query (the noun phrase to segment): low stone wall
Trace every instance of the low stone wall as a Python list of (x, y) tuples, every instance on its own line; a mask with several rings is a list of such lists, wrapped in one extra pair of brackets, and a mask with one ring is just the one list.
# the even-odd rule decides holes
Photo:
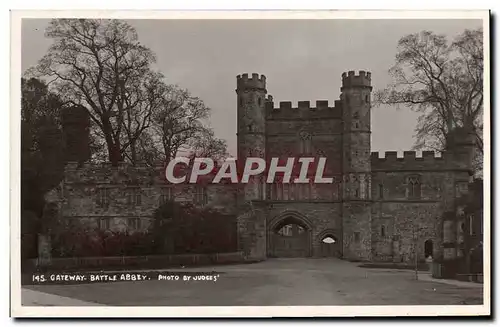
[[(218, 264), (224, 264), (244, 262), (245, 258), (242, 252), (234, 252), (232, 253), (194, 254), (168, 255), (137, 256), (131, 257), (92, 257), (70, 258), (53, 258), (50, 262), (50, 264), (43, 267), (44, 270), (67, 270), (90, 269), (131, 269), (164, 268), (180, 266), (192, 266)], [(23, 264), (23, 269), (25, 272), (41, 270), (38, 259), (27, 260)]]
[(460, 281), (472, 282), (479, 283), (483, 283), (483, 274), (457, 274), (456, 279)]

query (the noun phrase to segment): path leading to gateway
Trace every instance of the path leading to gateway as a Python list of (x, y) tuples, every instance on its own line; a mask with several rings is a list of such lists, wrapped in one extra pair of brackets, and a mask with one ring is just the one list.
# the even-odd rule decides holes
[[(48, 285), (26, 286), (27, 289), (74, 299), (76, 304), (86, 302), (105, 305), (120, 306), (271, 306), (306, 305), (439, 305), (482, 304), (482, 287), (464, 287), (425, 280), (415, 281), (413, 271), (359, 268), (357, 264), (335, 259), (273, 259), (261, 263), (226, 266), (184, 269), (174, 269), (182, 272), (187, 271), (210, 272), (214, 270), (221, 274), (217, 281), (192, 281), (188, 283), (183, 282), (150, 280), (146, 281), (102, 283), (74, 285)], [(34, 303), (28, 297), (23, 295), (23, 305), (43, 305), (43, 298)]]

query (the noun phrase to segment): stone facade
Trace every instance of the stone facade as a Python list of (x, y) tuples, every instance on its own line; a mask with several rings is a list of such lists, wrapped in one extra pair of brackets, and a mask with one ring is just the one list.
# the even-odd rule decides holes
[(108, 164), (96, 165), (86, 163), (81, 166), (74, 162), (67, 163), (65, 178), (58, 190), (57, 200), (52, 200), (59, 204), (60, 210), (64, 219), (69, 222), (75, 219), (86, 224), (90, 227), (114, 230), (146, 230), (149, 226), (155, 209), (168, 200), (193, 203), (199, 206), (210, 206), (226, 214), (235, 214), (236, 194), (228, 191), (225, 184), (212, 184), (208, 183), (196, 184), (171, 185), (166, 183), (164, 167), (160, 166), (153, 168), (141, 165), (133, 167), (124, 163), (114, 167)]
[(438, 156), (433, 152), (424, 151), (419, 158), (414, 151), (405, 151), (403, 157), (398, 157), (396, 152), (386, 152), (382, 159), (378, 153), (371, 153), (371, 73), (361, 71), (357, 74), (351, 71), (343, 74), (340, 98), (331, 107), (326, 100), (318, 100), (313, 107), (309, 101), (299, 101), (296, 107), (289, 102), (281, 102), (276, 107), (272, 96), (267, 95), (265, 76), (243, 74), (237, 77), (238, 139), (239, 159), (255, 155), (268, 159), (278, 157), (284, 160), (291, 157), (327, 157), (326, 176), (335, 178), (333, 184), (267, 184), (260, 193), (256, 185), (249, 185), (241, 203), (254, 202), (254, 214), (249, 214), (246, 206), (240, 206), (240, 234), (247, 237), (242, 247), (257, 260), (272, 256), (277, 243), (273, 238), (282, 221), (303, 226), (306, 231), (304, 238), (308, 256), (325, 256), (324, 236), (332, 236), (336, 242), (333, 246), (340, 250), (329, 252), (347, 259), (404, 262), (426, 258), (424, 244), (431, 244), (433, 257), (443, 254), (443, 214), (453, 208), (453, 203), (470, 180), (473, 149), (472, 137), (466, 133), (450, 135), (449, 149)]
[[(285, 160), (292, 157), (327, 157), (324, 177), (333, 177), (333, 184), (291, 184), (277, 182), (269, 185), (259, 177), (253, 177), (248, 184), (239, 185), (223, 184), (185, 185), (168, 186), (165, 181), (163, 168), (130, 167), (124, 164), (117, 167), (70, 163), (67, 167), (65, 179), (60, 188), (60, 209), (63, 217), (91, 221), (106, 228), (146, 228), (155, 208), (168, 197), (214, 207), (238, 216), (239, 246), (249, 260), (263, 260), (280, 252), (314, 257), (334, 255), (353, 260), (404, 262), (425, 257), (424, 242), (432, 242), (434, 257), (443, 251), (443, 234), (442, 219), (444, 212), (452, 210), (454, 201), (469, 181), (473, 149), (469, 134), (456, 132), (449, 149), (440, 156), (424, 151), (420, 158), (411, 150), (398, 158), (396, 152), (386, 152), (383, 158), (377, 153), (371, 153), (371, 73), (361, 71), (357, 74), (351, 71), (343, 74), (340, 98), (331, 107), (327, 101), (319, 100), (314, 107), (307, 101), (300, 101), (296, 107), (289, 102), (281, 102), (276, 107), (271, 96), (267, 94), (265, 75), (244, 74), (237, 77), (237, 121), (238, 165), (249, 157), (259, 157), (269, 162), (273, 156)], [(294, 229), (298, 235), (288, 237), (282, 233), (287, 225), (301, 226)], [(331, 237), (335, 242), (325, 246), (324, 237)], [(111, 223), (103, 223), (103, 219), (110, 219)]]

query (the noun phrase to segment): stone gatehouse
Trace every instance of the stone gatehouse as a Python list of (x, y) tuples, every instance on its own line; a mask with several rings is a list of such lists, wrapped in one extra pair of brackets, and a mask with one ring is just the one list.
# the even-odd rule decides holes
[[(299, 101), (296, 106), (289, 102), (280, 102), (277, 106), (267, 91), (265, 75), (238, 75), (236, 92), (238, 161), (251, 157), (287, 159), (293, 157), (327, 157), (324, 176), (334, 178), (331, 184), (292, 184), (278, 182), (268, 184), (256, 179), (245, 185), (217, 184), (167, 186), (163, 176), (164, 166), (154, 168), (122, 164), (118, 166), (68, 163), (65, 178), (58, 191), (61, 215), (66, 219), (86, 220), (103, 228), (147, 228), (154, 209), (162, 202), (174, 197), (202, 205), (213, 206), (238, 216), (239, 247), (250, 260), (263, 260), (269, 257), (315, 257), (332, 256), (355, 260), (404, 262), (429, 255), (439, 255), (443, 250), (442, 215), (453, 208), (455, 199), (465, 192), (470, 179), (474, 146), (473, 137), (460, 128), (449, 134), (448, 150), (439, 155), (425, 150), (418, 158), (414, 151), (406, 151), (401, 158), (394, 152), (387, 152), (383, 155), (371, 152), (371, 74), (363, 71), (356, 73), (352, 71), (343, 74), (340, 98), (331, 105), (327, 100), (319, 100), (312, 106), (309, 101)], [(78, 139), (86, 133), (77, 130), (84, 124), (73, 124)], [(75, 144), (83, 144), (76, 139)]]

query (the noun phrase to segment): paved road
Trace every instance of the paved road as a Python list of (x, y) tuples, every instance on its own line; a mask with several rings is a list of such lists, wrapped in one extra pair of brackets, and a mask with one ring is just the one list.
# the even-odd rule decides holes
[[(219, 273), (218, 281), (175, 281), (155, 280), (135, 282), (118, 282), (72, 285), (40, 285), (24, 287), (29, 289), (98, 304), (121, 306), (231, 306), (257, 306), (322, 305), (437, 305), (482, 304), (482, 287), (464, 287), (414, 279), (414, 273), (410, 271), (360, 268), (357, 264), (335, 259), (274, 259), (262, 263), (191, 269), (176, 269), (183, 272), (192, 271), (205, 272), (214, 270)], [(29, 305), (29, 299), (25, 298), (22, 305)]]

